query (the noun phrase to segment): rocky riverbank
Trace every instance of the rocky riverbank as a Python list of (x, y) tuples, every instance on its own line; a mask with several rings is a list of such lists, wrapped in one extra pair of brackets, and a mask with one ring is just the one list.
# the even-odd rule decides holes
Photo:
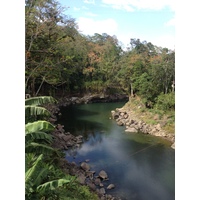
[(71, 105), (78, 104), (83, 104), (96, 103), (103, 102), (101, 103), (111, 102), (124, 101), (128, 100), (128, 96), (124, 94), (114, 94), (110, 95), (100, 94), (87, 94), (81, 97), (77, 96), (65, 97), (60, 98), (57, 105), (58, 105), (58, 107)]
[(131, 111), (125, 108), (118, 108), (115, 110), (111, 111), (112, 118), (116, 120), (117, 124), (120, 126), (126, 126), (126, 132), (130, 132), (134, 133), (137, 132), (141, 132), (145, 134), (148, 134), (161, 137), (166, 139), (170, 141), (172, 144), (171, 146), (174, 150), (175, 148), (175, 138), (174, 134), (167, 133), (166, 131), (162, 130), (162, 128), (160, 124), (152, 125), (145, 123), (145, 122), (134, 115), (133, 111)]
[[(82, 185), (86, 185), (90, 188), (92, 192), (95, 192), (98, 196), (100, 200), (121, 200), (121, 198), (119, 197), (115, 197), (109, 194), (107, 194), (108, 191), (114, 189), (115, 185), (114, 184), (109, 182), (109, 177), (107, 173), (102, 169), (100, 172), (92, 171), (90, 166), (89, 164), (89, 160), (81, 161), (80, 165), (75, 163), (76, 162), (69, 163), (66, 159), (62, 158), (59, 161), (59, 165), (66, 173), (77, 177), (77, 181)], [(72, 97), (72, 98), (68, 100), (66, 105), (64, 105), (60, 102), (56, 105), (49, 104), (44, 106), (50, 111), (51, 115), (49, 121), (55, 125), (55, 129), (52, 133), (53, 138), (53, 142), (52, 147), (62, 151), (67, 150), (71, 148), (75, 149), (80, 147), (81, 143), (84, 143), (83, 138), (81, 135), (77, 136), (75, 136), (68, 132), (65, 132), (64, 127), (64, 126), (60, 124), (56, 124), (57, 118), (60, 114), (61, 115), (60, 111), (59, 106), (64, 106), (73, 104), (78, 103), (82, 102), (81, 101), (77, 99)]]

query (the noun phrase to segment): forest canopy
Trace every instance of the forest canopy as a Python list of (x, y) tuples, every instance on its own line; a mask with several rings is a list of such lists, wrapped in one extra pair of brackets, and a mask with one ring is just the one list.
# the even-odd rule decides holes
[(81, 34), (78, 28), (78, 25), (75, 19), (66, 15), (67, 11), (56, 0), (25, 0), (25, 25), (26, 29), (25, 48), (25, 92), (33, 96), (43, 95), (62, 96), (70, 94), (85, 94), (89, 92), (94, 93), (110, 93), (114, 92), (121, 93), (125, 93), (130, 96), (138, 95), (143, 99), (147, 106), (153, 106), (156, 102), (160, 102), (168, 98), (167, 95), (175, 92), (175, 52), (169, 49), (156, 46), (150, 42), (144, 41), (134, 37), (130, 38), (130, 48), (123, 49), (120, 42), (115, 35), (111, 36), (106, 33), (101, 34), (96, 33), (92, 36)]

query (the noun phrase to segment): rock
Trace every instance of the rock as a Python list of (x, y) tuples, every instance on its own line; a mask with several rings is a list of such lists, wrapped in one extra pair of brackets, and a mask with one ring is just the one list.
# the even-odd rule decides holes
[(108, 194), (110, 195), (106, 195), (106, 200), (115, 200), (114, 196), (113, 198), (112, 195)]
[(115, 185), (113, 184), (109, 184), (107, 188), (107, 189), (111, 190), (109, 189), (114, 189), (115, 187)]
[(104, 187), (103, 183), (100, 183), (99, 185), (100, 187)]
[(127, 119), (129, 117), (127, 113), (125, 113), (124, 118)]
[(77, 179), (80, 184), (84, 184), (85, 182), (86, 177), (82, 174), (80, 174), (77, 178)]
[(137, 133), (138, 132), (136, 128), (132, 127), (128, 127), (125, 131), (126, 132)]
[(100, 200), (107, 200), (105, 196), (101, 196)]
[(134, 128), (134, 127), (130, 127), (126, 129), (125, 132), (134, 132), (132, 133), (138, 132), (137, 129)]
[(87, 183), (87, 184), (91, 189), (95, 191), (96, 189), (96, 187), (94, 183), (90, 182)]
[(73, 97), (72, 96), (71, 101), (74, 102), (79, 99), (78, 98), (78, 97)]
[(101, 181), (100, 178), (96, 178), (94, 182), (96, 186), (97, 185), (100, 185)]
[(99, 173), (99, 177), (103, 179), (107, 179), (108, 177), (107, 173), (103, 170), (102, 169)]
[(161, 129), (161, 125), (159, 124), (158, 123), (155, 127), (156, 129), (160, 131)]
[(106, 193), (104, 188), (100, 188), (99, 191), (100, 194), (104, 195)]
[(82, 162), (81, 164), (81, 168), (86, 171), (89, 171), (90, 169), (90, 165), (85, 162)]
[(86, 171), (86, 176), (90, 178), (92, 180), (94, 176), (95, 171)]
[(171, 146), (171, 148), (175, 149), (175, 141)]
[(117, 123), (118, 124), (116, 125), (123, 126), (123, 122), (122, 121), (118, 121)]

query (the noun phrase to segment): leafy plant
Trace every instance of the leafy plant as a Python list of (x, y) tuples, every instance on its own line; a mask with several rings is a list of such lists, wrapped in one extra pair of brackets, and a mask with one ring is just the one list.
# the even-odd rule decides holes
[(175, 93), (173, 92), (169, 93), (166, 94), (162, 93), (157, 97), (156, 102), (155, 108), (159, 110), (163, 110), (165, 111), (170, 110), (174, 110), (175, 108)]

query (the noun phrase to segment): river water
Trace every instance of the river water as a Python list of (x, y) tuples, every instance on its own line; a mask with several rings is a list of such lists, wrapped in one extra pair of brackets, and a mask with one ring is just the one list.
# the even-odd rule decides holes
[(70, 132), (75, 135), (83, 135), (84, 143), (77, 149), (73, 149), (66, 151), (66, 159), (71, 162), (73, 161), (79, 164), (87, 159), (92, 170), (96, 171), (97, 176), (100, 170), (106, 170), (110, 181), (104, 181), (103, 183), (105, 187), (109, 184), (113, 183), (115, 188), (106, 192), (106, 193), (118, 196), (125, 200), (175, 200), (175, 151), (170, 147), (170, 143), (158, 137), (156, 137), (139, 133), (125, 133), (125, 127), (118, 126), (114, 120), (110, 119), (111, 115), (111, 110), (122, 107), (125, 103), (99, 103), (80, 105), (75, 105), (64, 108), (61, 109), (62, 115), (58, 122), (64, 125), (65, 131)]

